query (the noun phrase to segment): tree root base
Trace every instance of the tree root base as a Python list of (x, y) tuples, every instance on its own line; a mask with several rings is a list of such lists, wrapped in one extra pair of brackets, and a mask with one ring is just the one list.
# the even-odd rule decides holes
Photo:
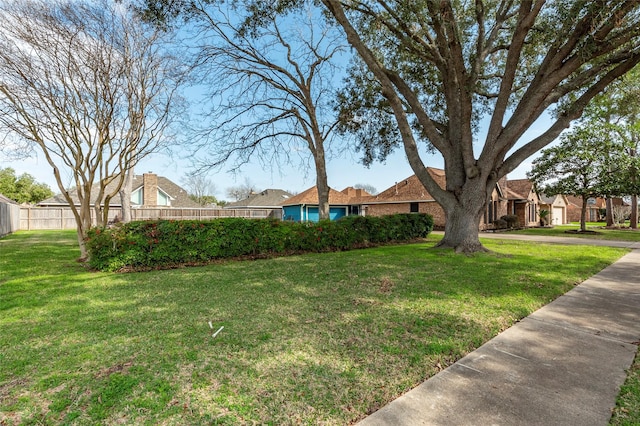
[(435, 248), (440, 248), (453, 249), (455, 253), (469, 255), (477, 253), (488, 253), (491, 251), (483, 246), (480, 242), (455, 244), (447, 242), (443, 240), (436, 244)]

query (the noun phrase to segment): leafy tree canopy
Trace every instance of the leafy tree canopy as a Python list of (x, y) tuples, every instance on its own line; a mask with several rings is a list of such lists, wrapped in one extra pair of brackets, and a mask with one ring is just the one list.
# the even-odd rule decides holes
[(32, 175), (25, 173), (18, 176), (13, 168), (0, 168), (0, 193), (9, 198), (19, 203), (30, 203), (34, 204), (53, 196), (53, 192), (47, 184), (43, 183), (38, 183)]

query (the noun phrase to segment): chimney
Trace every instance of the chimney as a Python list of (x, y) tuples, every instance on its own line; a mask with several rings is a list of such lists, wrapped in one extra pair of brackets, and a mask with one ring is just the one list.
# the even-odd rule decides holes
[(157, 206), (157, 200), (158, 182), (157, 175), (150, 172), (143, 174), (143, 206)]

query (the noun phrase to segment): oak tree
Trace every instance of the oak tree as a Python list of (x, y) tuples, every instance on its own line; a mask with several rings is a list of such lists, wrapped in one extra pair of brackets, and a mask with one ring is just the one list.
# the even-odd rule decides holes
[[(398, 141), (403, 147), (410, 165), (422, 183), (444, 209), (446, 217), (445, 235), (439, 245), (465, 252), (484, 250), (478, 239), (479, 222), (492, 189), (498, 180), (513, 170), (527, 158), (554, 140), (579, 116), (590, 100), (640, 61), (640, 3), (629, 1), (580, 0), (562, 1), (527, 0), (480, 0), (460, 2), (436, 0), (404, 1), (370, 0), (321, 0), (347, 34), (347, 38), (366, 66), (366, 75), (360, 80), (371, 82), (353, 88), (353, 117), (388, 116), (393, 118), (394, 130), (383, 129), (378, 146)], [(441, 188), (427, 172), (420, 153), (428, 148), (443, 155), (446, 174), (446, 188)], [(540, 117), (554, 108), (554, 118), (539, 135), (525, 138), (525, 133)], [(480, 118), (487, 118), (486, 134), (477, 132)], [(365, 125), (372, 126), (385, 120), (369, 120)]]

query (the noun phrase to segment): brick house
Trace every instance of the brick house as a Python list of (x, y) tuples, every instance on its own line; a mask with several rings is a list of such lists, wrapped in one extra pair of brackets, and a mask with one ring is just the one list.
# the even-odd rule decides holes
[(540, 222), (539, 212), (540, 208), (540, 198), (535, 190), (532, 182), (527, 179), (519, 179), (515, 180), (506, 180), (507, 209), (507, 214), (514, 215), (518, 218), (519, 225), (525, 227), (531, 227), (538, 226)]
[[(434, 227), (442, 229), (445, 225), (445, 214), (443, 208), (435, 200), (418, 179), (416, 174), (406, 179), (396, 183), (391, 187), (374, 196), (368, 197), (360, 200), (361, 204), (362, 214), (376, 216), (399, 213), (425, 213), (434, 217)], [(481, 219), (480, 229), (486, 229), (491, 228), (494, 221), (507, 213), (507, 201), (500, 183), (504, 184), (505, 180), (501, 180), (493, 190), (484, 215)], [(444, 188), (446, 184), (445, 170), (428, 167), (427, 170), (440, 187)]]
[[(587, 202), (586, 221), (593, 222), (604, 220), (605, 216), (600, 213), (606, 211), (606, 199), (598, 197), (596, 198), (589, 198)], [(581, 218), (581, 211), (583, 202), (581, 197), (571, 196), (567, 196), (568, 203), (567, 210), (567, 222), (580, 222)]]

